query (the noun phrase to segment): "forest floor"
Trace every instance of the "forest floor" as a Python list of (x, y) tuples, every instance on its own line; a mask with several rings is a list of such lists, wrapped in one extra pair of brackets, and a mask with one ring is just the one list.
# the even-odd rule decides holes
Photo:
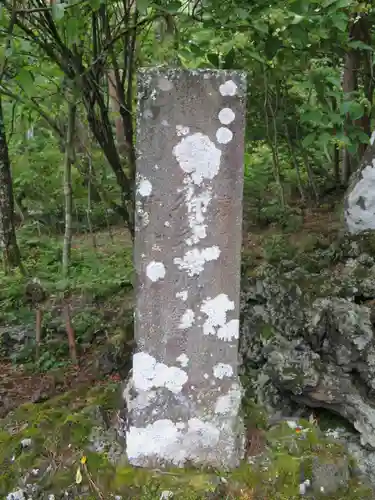
[[(46, 362), (35, 365), (32, 353), (23, 358), (0, 360), (0, 459), (0, 497), (14, 488), (16, 475), (27, 466), (42, 470), (46, 463), (51, 463), (51, 457), (46, 457), (46, 443), (26, 460), (23, 453), (9, 468), (9, 452), (19, 445), (20, 440), (30, 437), (39, 443), (41, 428), (45, 436), (67, 431), (68, 441), (59, 444), (54, 452), (54, 476), (59, 477), (59, 483), (54, 480), (43, 487), (52, 492), (85, 487), (76, 498), (115, 498), (109, 491), (119, 493), (124, 498), (160, 499), (164, 490), (182, 492), (176, 498), (220, 498), (250, 500), (275, 498), (270, 491), (278, 491), (279, 500), (298, 498), (299, 471), (289, 464), (283, 464), (287, 471), (282, 474), (283, 486), (275, 486), (262, 496), (257, 496), (253, 487), (254, 471), (244, 470), (228, 482), (224, 478), (218, 486), (218, 473), (181, 474), (175, 471), (169, 476), (155, 470), (148, 479), (123, 466), (114, 468), (108, 461), (91, 455), (93, 448), (87, 448), (87, 425), (81, 419), (89, 407), (103, 406), (116, 419), (119, 394), (124, 374), (116, 365), (116, 356), (123, 353), (124, 338), (129, 342), (129, 327), (133, 301), (131, 293), (131, 263), (130, 239), (122, 229), (112, 229), (110, 234), (106, 231), (75, 236), (73, 244), (73, 260), (80, 273), (73, 275), (77, 286), (70, 299), (74, 302), (72, 317), (73, 323), (78, 333), (79, 368), (68, 361), (67, 350), (50, 354), (56, 344), (46, 325), (46, 342), (42, 356)], [(329, 245), (336, 237), (341, 227), (340, 221), (331, 206), (321, 209), (305, 210), (297, 229), (287, 232), (273, 225), (263, 229), (247, 228), (244, 237), (243, 255), (247, 265), (256, 266), (267, 260), (271, 261), (303, 254), (322, 244)], [(46, 275), (56, 271), (50, 254), (47, 273), (44, 265), (36, 269)], [(33, 312), (26, 307), (21, 309), (26, 321), (33, 321)], [(13, 303), (21, 304), (21, 287), (13, 292)], [(67, 453), (67, 445), (75, 449), (67, 461), (60, 455)], [(78, 467), (87, 475), (79, 482), (75, 475)], [(283, 428), (279, 431), (295, 440), (292, 430)], [(31, 248), (30, 267), (35, 261), (35, 250)], [(257, 472), (257, 477), (263, 484), (265, 471)], [(81, 455), (88, 456), (87, 463), (79, 464)], [(12, 426), (11, 438), (2, 431)], [(108, 362), (97, 363), (103, 353)], [(47, 322), (51, 322), (56, 315), (47, 314)], [(216, 491), (216, 496), (205, 496), (207, 492)], [(53, 243), (53, 254), (59, 245), (58, 241)], [(11, 311), (9, 315), (12, 325), (14, 318)], [(79, 309), (88, 307), (82, 315)], [(349, 498), (344, 495), (331, 498)], [(72, 430), (71, 424), (80, 431)], [(52, 309), (57, 305), (53, 300)], [(6, 304), (11, 310), (12, 304)], [(111, 347), (108, 355), (108, 343)], [(363, 494), (362, 498), (371, 498)], [(60, 335), (59, 342), (64, 342)]]

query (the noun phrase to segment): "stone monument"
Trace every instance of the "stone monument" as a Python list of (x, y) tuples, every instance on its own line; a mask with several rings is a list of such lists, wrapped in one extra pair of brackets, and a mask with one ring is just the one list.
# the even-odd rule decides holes
[(135, 324), (135, 338), (137, 350), (133, 357), (133, 371), (125, 394), (128, 416), (126, 436), (128, 461), (132, 464), (141, 467), (200, 465), (229, 468), (237, 466), (244, 455), (244, 433), (240, 413), (242, 393), (238, 372), (239, 311), (240, 271), (246, 78), (242, 72), (214, 70), (164, 70), (152, 69), (140, 71), (138, 83), (136, 204), (136, 233), (134, 255), (137, 278)]

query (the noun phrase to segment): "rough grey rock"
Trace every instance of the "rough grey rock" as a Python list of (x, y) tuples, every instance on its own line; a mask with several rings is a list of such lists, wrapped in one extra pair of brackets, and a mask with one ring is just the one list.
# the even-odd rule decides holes
[(120, 464), (124, 460), (125, 452), (120, 439), (115, 425), (108, 420), (108, 416), (103, 408), (99, 406), (95, 406), (88, 410), (90, 416), (90, 420), (96, 423), (92, 428), (88, 439), (90, 451), (101, 453), (105, 453), (110, 462), (116, 465)]
[(368, 147), (359, 167), (353, 175), (351, 179), (350, 185), (346, 195), (345, 204), (345, 211), (344, 213), (346, 226), (349, 232), (353, 234), (359, 233), (363, 231), (375, 229), (375, 145), (368, 146)]
[(24, 491), (20, 489), (18, 490), (17, 490), (8, 494), (6, 498), (6, 500), (26, 500), (27, 496), (26, 498)]
[(350, 477), (349, 462), (347, 457), (340, 457), (334, 461), (329, 462), (323, 461), (318, 457), (313, 457), (312, 470), (312, 486), (314, 491), (329, 495), (335, 493), (339, 489), (347, 487)]
[(20, 351), (28, 345), (34, 341), (35, 335), (35, 331), (32, 327), (23, 325), (18, 325), (14, 326), (8, 326), (0, 327), (0, 355), (6, 357), (10, 356), (15, 353)]
[[(375, 458), (375, 309), (372, 301), (375, 297), (375, 268), (372, 249), (373, 234), (368, 239), (355, 241), (344, 238), (329, 249), (335, 267), (314, 274), (299, 266), (292, 269), (267, 265), (259, 269), (256, 277), (250, 277), (242, 287), (242, 324), (241, 351), (243, 370), (250, 381), (250, 392), (272, 415), (296, 415), (296, 405), (300, 412), (307, 408), (326, 409), (341, 416), (349, 422), (359, 434), (360, 444), (352, 445), (363, 472), (369, 471)], [(372, 473), (372, 479), (375, 485), (375, 477)]]

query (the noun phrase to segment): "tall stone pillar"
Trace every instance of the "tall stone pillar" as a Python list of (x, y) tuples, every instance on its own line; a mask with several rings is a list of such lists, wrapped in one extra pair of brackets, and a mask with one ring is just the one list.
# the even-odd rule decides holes
[(236, 467), (243, 455), (243, 428), (240, 416), (241, 388), (238, 376), (239, 308), (244, 141), (246, 80), (244, 73), (232, 71), (193, 70), (152, 70), (140, 71), (138, 84), (137, 165), (135, 263), (138, 280), (135, 325), (135, 339), (139, 348), (134, 355), (132, 378), (126, 394), (128, 411), (127, 452), (129, 462), (137, 466), (182, 466), (187, 463), (227, 468)]

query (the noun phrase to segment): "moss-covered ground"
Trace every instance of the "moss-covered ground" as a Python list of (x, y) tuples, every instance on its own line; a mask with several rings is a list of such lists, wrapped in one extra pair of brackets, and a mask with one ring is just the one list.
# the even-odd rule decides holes
[[(127, 465), (124, 454), (112, 433), (108, 436), (108, 429), (116, 426), (121, 387), (119, 383), (108, 381), (96, 385), (72, 390), (42, 403), (24, 404), (7, 415), (0, 423), (0, 498), (24, 484), (35, 484), (45, 495), (54, 494), (57, 499), (67, 491), (75, 498), (89, 498), (110, 499), (118, 495), (125, 499), (132, 498), (148, 500), (159, 499), (171, 491), (176, 499), (187, 500), (210, 498), (243, 499), (271, 499), (290, 500), (300, 498), (299, 491), (302, 468), (306, 479), (312, 476), (312, 458), (317, 456), (322, 463), (340, 461), (346, 454), (341, 445), (326, 438), (316, 426), (306, 421), (299, 422), (301, 429), (294, 429), (286, 421), (266, 430), (266, 420), (262, 411), (251, 404), (251, 415), (244, 416), (249, 425), (256, 426), (265, 434), (265, 447), (263, 453), (244, 462), (237, 470), (230, 472), (187, 469), (165, 470), (143, 470)], [(352, 479), (347, 489), (324, 498), (348, 500), (372, 498), (371, 494)], [(97, 435), (101, 436), (102, 444), (93, 448), (92, 428), (97, 429)], [(116, 444), (116, 461), (110, 449)]]

